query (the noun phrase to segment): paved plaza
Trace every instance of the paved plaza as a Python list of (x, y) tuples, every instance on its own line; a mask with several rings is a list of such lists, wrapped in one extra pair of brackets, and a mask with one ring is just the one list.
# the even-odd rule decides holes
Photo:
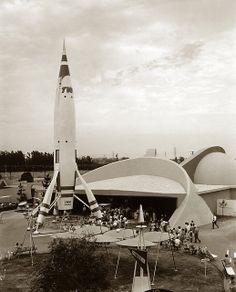
[[(200, 233), (201, 245), (207, 246), (210, 252), (217, 255), (219, 259), (223, 259), (226, 252), (229, 248), (231, 255), (236, 252), (236, 248), (235, 244), (236, 240), (236, 218), (225, 218), (218, 221), (218, 223), (220, 228), (213, 230), (211, 224), (200, 227)], [(24, 238), (27, 226), (27, 221), (22, 213), (18, 213), (13, 211), (6, 211), (2, 217), (3, 219), (0, 225), (0, 252), (3, 253), (15, 246), (16, 242), (21, 243)], [(35, 237), (34, 240), (38, 250), (38, 252), (43, 252), (47, 251), (48, 244), (52, 238), (44, 235), (44, 236)], [(26, 233), (25, 243), (29, 242), (29, 239)]]
[[(200, 227), (200, 236), (201, 242), (199, 245), (203, 246), (207, 246), (208, 250), (213, 254), (217, 255), (216, 262), (217, 266), (223, 271), (223, 266), (220, 259), (223, 259), (227, 250), (231, 251), (230, 252), (230, 256), (233, 256), (233, 253), (236, 252), (236, 248), (235, 244), (236, 240), (236, 218), (230, 217), (232, 218), (223, 218), (218, 221), (219, 228), (213, 230), (211, 224), (206, 225)], [(17, 242), (21, 244), (25, 238), (24, 246), (29, 246), (30, 244), (29, 232), (27, 232), (27, 221), (22, 213), (17, 212), (13, 211), (8, 211), (1, 213), (0, 234), (0, 255), (3, 255), (14, 248)], [(37, 248), (37, 252), (43, 253), (48, 251), (48, 245), (54, 236), (50, 236), (45, 233), (47, 230), (43, 230), (42, 234), (40, 236), (34, 237), (34, 241)], [(229, 282), (226, 278), (224, 281), (225, 291), (229, 291)], [(51, 235), (52, 230), (48, 230)]]

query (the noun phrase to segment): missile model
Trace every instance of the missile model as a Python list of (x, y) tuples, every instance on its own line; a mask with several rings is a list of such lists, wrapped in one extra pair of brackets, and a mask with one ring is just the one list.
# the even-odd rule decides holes
[[(57, 86), (54, 113), (54, 173), (50, 184), (46, 191), (45, 195), (42, 202), (39, 207), (39, 214), (37, 220), (37, 229), (43, 222), (45, 217), (49, 212), (51, 208), (55, 207), (59, 210), (69, 210), (73, 209), (73, 203), (74, 197), (80, 200), (75, 194), (75, 190), (76, 180), (78, 177), (85, 190), (89, 204), (90, 209), (93, 215), (101, 219), (102, 215), (99, 206), (91, 190), (82, 177), (78, 170), (76, 162), (77, 153), (76, 148), (76, 134), (74, 96), (72, 87), (66, 51), (64, 41), (63, 46), (63, 50), (59, 74)], [(56, 193), (55, 198), (52, 203), (52, 195), (56, 185)]]

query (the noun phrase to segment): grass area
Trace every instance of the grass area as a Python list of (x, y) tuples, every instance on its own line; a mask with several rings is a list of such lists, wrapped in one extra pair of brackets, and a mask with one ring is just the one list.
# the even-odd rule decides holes
[[(176, 292), (188, 291), (215, 292), (223, 292), (223, 276), (214, 263), (207, 263), (207, 278), (204, 274), (204, 264), (201, 262), (199, 257), (181, 252), (175, 252), (175, 260), (177, 271), (174, 271), (173, 259), (170, 250), (162, 249), (160, 253), (155, 280), (155, 287), (169, 289)], [(37, 268), (37, 261), (41, 261), (48, 254), (37, 254), (34, 259), (35, 264), (32, 268), (30, 257), (26, 256), (3, 262), (3, 267), (7, 270), (5, 280), (0, 282), (0, 291), (7, 292), (26, 292), (30, 291), (30, 278), (34, 268)], [(118, 274), (116, 279), (114, 279), (114, 272), (111, 271), (111, 288), (103, 292), (120, 292), (131, 291), (131, 287), (134, 267), (134, 260), (127, 249), (122, 249)], [(114, 271), (118, 253), (117, 247), (115, 248), (109, 248), (108, 250), (100, 249), (100, 252), (107, 252), (107, 256), (111, 258), (114, 264)], [(148, 252), (150, 274), (152, 278), (156, 255), (155, 249), (153, 249)]]

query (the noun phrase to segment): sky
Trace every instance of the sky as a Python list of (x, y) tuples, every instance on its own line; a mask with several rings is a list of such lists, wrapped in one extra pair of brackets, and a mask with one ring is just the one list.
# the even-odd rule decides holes
[(236, 157), (236, 1), (231, 0), (96, 0), (53, 0), (0, 0), (0, 35), (1, 39), (0, 54), (0, 150), (21, 150), (25, 152), (35, 150), (53, 152), (53, 116), (56, 87), (64, 37), (66, 41), (67, 53), (75, 96), (78, 155), (109, 156), (118, 153), (119, 157), (125, 156), (134, 157), (143, 156), (148, 148), (156, 148), (159, 155), (174, 156), (174, 147), (178, 155), (189, 156), (191, 151), (195, 151), (208, 146), (221, 145), (229, 155)]

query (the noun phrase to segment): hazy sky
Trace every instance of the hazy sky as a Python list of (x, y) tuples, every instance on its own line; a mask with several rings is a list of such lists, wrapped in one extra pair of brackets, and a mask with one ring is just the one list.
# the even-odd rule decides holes
[(86, 154), (95, 156), (112, 155), (112, 152), (132, 157), (143, 156), (147, 148), (157, 148), (157, 152), (162, 154), (166, 151), (169, 156), (173, 156), (173, 148), (176, 147), (178, 155), (188, 155), (190, 151), (213, 145), (221, 145), (229, 154), (236, 155), (236, 0), (139, 0), (135, 1), (123, 0), (69, 0), (0, 0), (0, 35), (1, 39), (0, 54), (0, 83), (1, 87), (0, 104), (0, 150), (45, 151), (53, 152), (53, 114), (56, 85), (62, 49), (62, 41), (65, 36), (73, 87), (76, 99), (77, 141), (80, 156)]

